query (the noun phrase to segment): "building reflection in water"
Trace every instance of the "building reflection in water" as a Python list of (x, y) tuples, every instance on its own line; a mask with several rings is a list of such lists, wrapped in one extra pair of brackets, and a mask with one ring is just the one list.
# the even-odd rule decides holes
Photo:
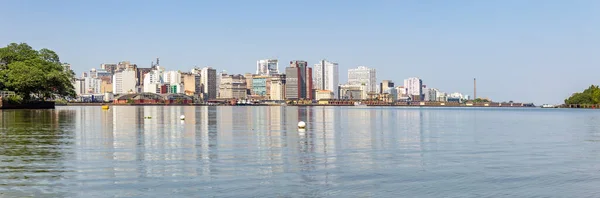
[[(281, 176), (281, 173), (297, 173), (297, 178), (291, 178), (308, 185), (334, 184), (339, 171), (368, 171), (391, 165), (376, 163), (390, 158), (420, 167), (423, 158), (420, 154), (429, 136), (427, 113), (417, 109), (404, 109), (319, 107), (271, 106), (258, 107), (172, 106), (116, 106), (105, 112), (99, 108), (81, 107), (76, 110), (77, 144), (83, 152), (77, 152), (78, 159), (90, 162), (78, 164), (79, 168), (89, 172), (88, 176), (97, 176), (116, 182), (144, 182), (144, 178), (192, 176), (202, 180), (211, 181), (219, 178), (244, 176), (262, 179)], [(297, 129), (298, 121), (304, 121), (309, 125), (303, 133)], [(180, 114), (186, 117), (183, 121), (179, 119)], [(393, 150), (401, 152), (379, 152)], [(122, 180), (129, 177), (133, 180)]]

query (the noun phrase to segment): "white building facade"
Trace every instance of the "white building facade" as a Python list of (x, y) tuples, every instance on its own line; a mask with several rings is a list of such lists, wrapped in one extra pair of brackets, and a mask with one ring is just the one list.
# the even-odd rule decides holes
[(404, 87), (406, 90), (406, 94), (411, 97), (418, 96), (422, 98), (423, 92), (422, 80), (418, 78), (414, 77), (410, 77), (412, 78), (405, 79), (404, 82)]
[(365, 91), (370, 92), (375, 92), (376, 90), (377, 81), (376, 74), (376, 70), (373, 68), (369, 68), (365, 66), (360, 66), (358, 67), (353, 69), (349, 69), (348, 72), (348, 84), (351, 85), (359, 85), (363, 84), (367, 87)]
[(135, 92), (136, 88), (136, 71), (134, 70), (124, 70), (119, 72), (118, 72), (113, 75), (113, 93), (116, 94), (126, 94), (131, 92)]
[(262, 60), (258, 60), (257, 62), (257, 66), (256, 73), (258, 75), (269, 76), (275, 74), (279, 74), (278, 64), (278, 60), (276, 59), (266, 59)]
[(334, 96), (332, 97), (337, 98), (339, 94), (338, 92), (339, 78), (338, 63), (331, 62), (326, 60), (321, 60), (319, 63), (314, 65), (313, 84), (313, 88), (320, 90), (327, 90), (332, 92)]

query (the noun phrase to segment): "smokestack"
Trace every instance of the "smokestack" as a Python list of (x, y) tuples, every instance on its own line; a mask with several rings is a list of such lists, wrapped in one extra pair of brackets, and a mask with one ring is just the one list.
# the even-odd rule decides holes
[(476, 78), (474, 78), (474, 96), (473, 100), (477, 99), (477, 95), (475, 94), (477, 94), (476, 90), (477, 92), (476, 85)]

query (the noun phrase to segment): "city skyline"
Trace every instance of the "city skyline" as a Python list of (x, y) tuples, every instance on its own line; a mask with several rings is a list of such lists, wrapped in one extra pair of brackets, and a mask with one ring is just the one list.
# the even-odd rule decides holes
[[(595, 55), (600, 49), (600, 29), (595, 26), (600, 20), (600, 2), (594, 1), (529, 1), (488, 1), (428, 2), (394, 1), (366, 2), (322, 1), (282, 2), (274, 1), (238, 2), (233, 6), (225, 2), (181, 1), (176, 3), (131, 1), (85, 2), (69, 0), (58, 2), (9, 1), (2, 4), (5, 9), (0, 15), (0, 23), (7, 24), (11, 31), (0, 31), (0, 43), (25, 42), (36, 48), (48, 48), (56, 51), (64, 62), (71, 63), (74, 70), (80, 72), (104, 63), (128, 60), (144, 68), (156, 57), (162, 57), (161, 64), (174, 70), (187, 71), (190, 67), (207, 65), (235, 73), (253, 72), (257, 60), (267, 58), (279, 59), (281, 63), (297, 59), (307, 60), (311, 65), (326, 57), (340, 64), (340, 72), (362, 64), (379, 69), (378, 79), (390, 79), (396, 82), (411, 76), (418, 76), (442, 90), (454, 90), (465, 93), (472, 93), (472, 78), (478, 78), (478, 96), (502, 100), (530, 101), (537, 104), (559, 103), (581, 87), (599, 83), (594, 73), (600, 72), (596, 65), (600, 58)], [(289, 8), (324, 13), (317, 15), (289, 15)], [(108, 15), (97, 10), (120, 13), (116, 15)], [(346, 75), (340, 75), (340, 82), (345, 82)], [(257, 8), (268, 12), (256, 12)]]

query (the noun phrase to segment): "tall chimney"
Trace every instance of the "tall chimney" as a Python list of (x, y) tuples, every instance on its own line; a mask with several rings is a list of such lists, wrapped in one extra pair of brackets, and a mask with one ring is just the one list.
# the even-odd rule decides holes
[(476, 85), (476, 78), (474, 78), (474, 96), (473, 100), (477, 99), (477, 93), (476, 90), (477, 92)]

